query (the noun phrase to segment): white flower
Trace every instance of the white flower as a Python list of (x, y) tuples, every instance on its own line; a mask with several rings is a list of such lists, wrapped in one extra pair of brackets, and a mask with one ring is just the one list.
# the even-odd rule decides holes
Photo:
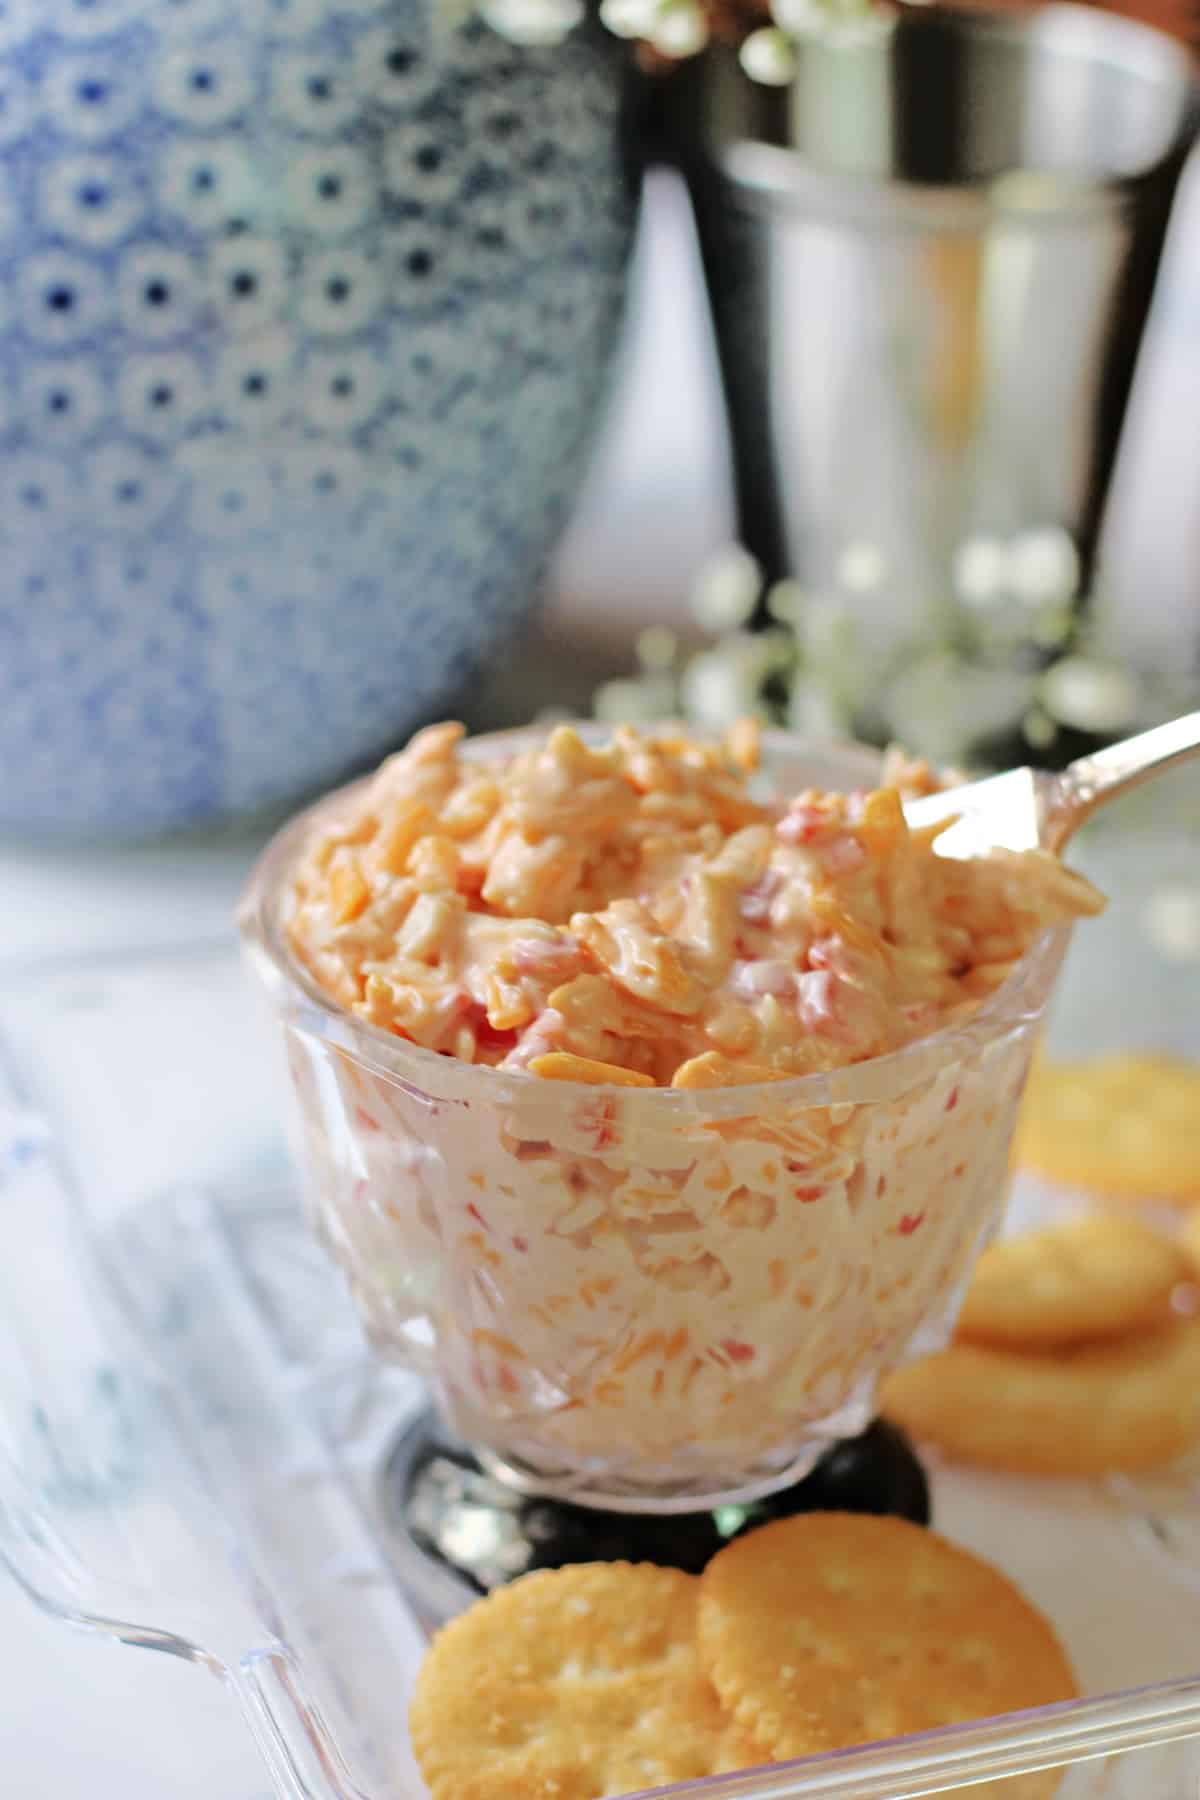
[(515, 44), (527, 46), (554, 45), (562, 42), (581, 21), (585, 12), (581, 0), (480, 0), (479, 13), (497, 33)]
[(271, 92), (271, 109), (299, 131), (316, 135), (337, 132), (354, 119), (360, 103), (348, 72), (338, 67), (330, 57), (289, 52), (277, 58), (272, 71)]
[(600, 17), (605, 27), (616, 36), (626, 39), (648, 39), (651, 33), (660, 0), (601, 0)]
[(794, 630), (800, 621), (807, 602), (806, 592), (801, 583), (793, 578), (786, 578), (777, 582), (768, 590), (765, 601), (766, 609), (770, 617), (779, 624)]
[(14, 67), (0, 67), (0, 146), (7, 146), (17, 141), (27, 133), (33, 121), (34, 114), (32, 93), (22, 74)]
[(282, 246), (272, 238), (241, 236), (217, 245), (211, 250), (208, 261), (208, 284), (212, 302), (225, 328), (235, 334), (255, 333), (277, 320), (288, 298), (287, 270)]
[(128, 358), (121, 367), (118, 383), (118, 399), (122, 416), (129, 429), (137, 435), (169, 440), (185, 429), (204, 408), (205, 390), (202, 372), (196, 358), (181, 352), (160, 352)]
[(762, 641), (751, 637), (737, 636), (695, 656), (684, 670), (680, 684), (681, 699), (686, 714), (700, 725), (721, 730), (744, 715), (761, 713), (761, 686), (766, 660)]
[(1101, 734), (1118, 731), (1133, 720), (1138, 706), (1139, 688), (1134, 676), (1117, 664), (1081, 655), (1066, 657), (1048, 670), (1042, 679), (1040, 697), (1045, 710), (1058, 722), (1084, 731)]
[(1046, 605), (1036, 612), (1028, 624), (1028, 633), (1032, 642), (1042, 648), (1055, 649), (1065, 644), (1072, 634), (1076, 624), (1075, 607), (1068, 601), (1063, 603)]
[(363, 224), (371, 214), (375, 200), (375, 190), (369, 166), (362, 152), (349, 146), (337, 145), (303, 154), (290, 165), (286, 179), (290, 222), (326, 237), (345, 236)]
[(744, 624), (754, 611), (762, 589), (762, 571), (756, 559), (740, 545), (729, 544), (708, 559), (693, 582), (690, 597), (690, 606), (694, 617), (704, 629), (714, 632), (724, 631)]
[(1013, 539), (1007, 550), (1007, 576), (1009, 589), (1022, 602), (1031, 607), (1071, 599), (1077, 591), (1080, 569), (1078, 553), (1070, 534), (1060, 527), (1052, 526), (1027, 531)]
[(678, 642), (674, 632), (663, 626), (650, 626), (640, 632), (635, 642), (635, 656), (640, 668), (648, 673), (669, 670), (673, 667), (678, 650)]
[(29, 258), (21, 268), (19, 279), (21, 319), (25, 330), (33, 337), (50, 345), (64, 345), (82, 340), (103, 325), (109, 313), (110, 297), (105, 280), (85, 258), (60, 251), (49, 251)]
[(223, 413), (241, 429), (251, 432), (273, 426), (295, 402), (295, 346), (291, 334), (284, 328), (277, 326), (256, 337), (229, 348), (221, 357), (218, 376), (218, 392)]
[(774, 86), (786, 86), (794, 78), (796, 66), (795, 53), (790, 40), (784, 32), (776, 28), (764, 27), (749, 34), (740, 47), (739, 58), (742, 69), (749, 78), (763, 85)]
[(70, 470), (66, 465), (48, 456), (30, 453), (9, 454), (0, 461), (0, 513), (11, 531), (18, 534), (25, 523), (38, 522), (59, 525), (66, 522), (74, 507), (75, 495)]
[(302, 402), (306, 415), (318, 429), (343, 432), (362, 426), (375, 414), (387, 397), (387, 371), (368, 350), (336, 350), (327, 352), (314, 352), (307, 361), (301, 379)]
[(177, 486), (177, 479), (169, 463), (131, 445), (109, 444), (100, 448), (88, 460), (85, 473), (89, 517), (100, 530), (140, 532), (158, 519), (171, 503)]
[(806, 661), (844, 667), (855, 660), (859, 643), (859, 629), (852, 607), (846, 600), (808, 596), (794, 622), (797, 638)]
[(202, 232), (216, 231), (233, 221), (253, 219), (263, 202), (262, 184), (242, 143), (236, 138), (202, 141), (183, 139), (169, 144), (163, 152), (160, 195), (164, 208), (181, 216), (190, 227)]
[(708, 40), (708, 27), (704, 11), (691, 0), (663, 0), (656, 9), (651, 32), (651, 42), (661, 55), (675, 59), (683, 59), (696, 55), (706, 47)]
[(80, 359), (59, 358), (49, 362), (38, 363), (27, 372), (21, 384), (21, 408), (24, 419), (35, 441), (65, 445), (78, 443), (97, 427), (106, 410), (105, 389), (96, 368), (91, 362)]
[(1033, 678), (1017, 670), (972, 665), (945, 648), (931, 647), (920, 651), (892, 682), (881, 703), (892, 734), (912, 752), (945, 763), (956, 763), (975, 740), (1010, 726), (1027, 712), (1033, 691)]
[(886, 580), (888, 567), (886, 557), (878, 545), (865, 541), (855, 541), (844, 546), (839, 554), (835, 571), (835, 580), (842, 589), (852, 594), (863, 595), (877, 591)]
[(791, 684), (786, 718), (789, 729), (819, 741), (843, 736), (852, 729), (851, 713), (842, 696), (801, 671), (796, 674)]
[(1053, 744), (1059, 733), (1059, 727), (1041, 707), (1035, 705), (1029, 709), (1021, 721), (1021, 731), (1026, 741), (1034, 750), (1043, 751)]
[(958, 595), (967, 606), (980, 609), (988, 607), (1004, 594), (1008, 578), (1008, 559), (1005, 547), (999, 540), (979, 533), (965, 542), (957, 549), (953, 564), (953, 580)]
[(1142, 918), (1145, 935), (1160, 953), (1173, 961), (1200, 961), (1200, 889), (1193, 887), (1166, 887), (1155, 892), (1144, 905)]
[(825, 16), (824, 25), (814, 28), (837, 46), (863, 44), (886, 37), (890, 27), (888, 13), (874, 0), (822, 0)]
[(651, 678), (614, 680), (602, 685), (593, 697), (593, 712), (598, 719), (615, 724), (649, 722), (669, 718), (678, 707), (674, 681), (661, 677)]
[(769, 10), (776, 26), (794, 40), (821, 34), (828, 26), (830, 18), (830, 9), (824, 0), (770, 0)]
[(361, 252), (343, 249), (328, 251), (306, 259), (302, 270), (298, 302), (300, 318), (308, 329), (320, 335), (339, 336), (357, 332), (375, 316), (383, 302), (383, 286), (376, 266)]
[(162, 58), (155, 86), (157, 103), (164, 111), (194, 127), (203, 129), (226, 125), (247, 108), (255, 94), (245, 54), (234, 47), (206, 41), (191, 48), (170, 48)]
[(53, 18), (53, 27), (63, 37), (82, 39), (99, 39), (116, 33), (135, 21), (145, 10), (147, 0), (58, 0)]
[(43, 104), (58, 131), (86, 142), (101, 142), (124, 130), (143, 108), (143, 97), (138, 74), (112, 57), (92, 53), (51, 60), (42, 88)]
[(49, 167), (42, 182), (41, 210), (46, 223), (55, 231), (92, 249), (112, 246), (131, 231), (142, 216), (142, 203), (121, 164), (114, 158), (98, 155), (82, 155), (65, 158)]
[(118, 295), (122, 321), (132, 336), (153, 341), (162, 341), (186, 331), (192, 324), (198, 300), (195, 269), (191, 259), (181, 252), (158, 246), (144, 246), (130, 252), (122, 258), (118, 273)]

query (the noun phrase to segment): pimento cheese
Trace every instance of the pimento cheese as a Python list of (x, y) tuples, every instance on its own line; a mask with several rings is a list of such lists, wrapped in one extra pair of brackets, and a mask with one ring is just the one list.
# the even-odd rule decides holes
[(1003, 982), (1037, 936), (1049, 926), (1102, 910), (1104, 900), (1086, 880), (1043, 851), (1005, 852), (961, 862), (936, 855), (937, 828), (909, 831), (898, 785), (848, 794), (805, 791), (779, 801), (756, 798), (749, 782), (758, 760), (758, 733), (748, 722), (716, 744), (619, 728), (608, 746), (594, 749), (567, 725), (511, 759), (480, 764), (461, 755), (461, 726), (434, 725), (384, 765), (339, 821), (315, 841), (298, 869), (288, 930), (292, 950), (338, 1003), (376, 1026), (434, 1052), (549, 1078), (617, 1085), (707, 1087), (821, 1072), (883, 1055), (966, 1015)]
[[(1049, 856), (997, 854), (967, 863), (937, 857), (933, 835), (907, 829), (899, 791), (935, 786), (929, 771), (892, 761), (877, 792), (759, 794), (757, 732), (742, 726), (720, 746), (621, 729), (600, 749), (564, 726), (516, 754), (500, 739), (472, 753), (455, 725), (434, 726), (322, 818), (270, 892), (291, 951), (334, 1003), (332, 1021), (274, 968), (303, 1124), (313, 1221), (342, 1266), (373, 1344), (430, 1380), (451, 1423), (492, 1464), (563, 1498), (673, 1509), (762, 1492), (798, 1476), (829, 1439), (864, 1427), (879, 1374), (944, 1342), (974, 1257), (1002, 1215), (1011, 1133), (1039, 1019), (1067, 939), (1044, 928), (1101, 909), (1097, 892)], [(982, 1008), (1020, 958), (1011, 986)]]

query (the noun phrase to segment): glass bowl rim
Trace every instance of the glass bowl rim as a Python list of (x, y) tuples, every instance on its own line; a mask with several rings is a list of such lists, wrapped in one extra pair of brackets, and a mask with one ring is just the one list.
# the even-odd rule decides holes
[[(649, 1088), (561, 1081), (469, 1062), (428, 1050), (355, 1016), (336, 1002), (292, 953), (283, 934), (281, 904), (298, 853), (318, 826), (336, 816), (373, 778), (373, 771), (332, 791), (291, 818), (270, 839), (254, 865), (239, 902), (236, 920), (243, 945), (262, 983), (274, 1000), (287, 991), (304, 1002), (307, 1023), (364, 1067), (430, 1099), (505, 1101), (534, 1099), (566, 1105), (608, 1099), (658, 1112), (733, 1118), (761, 1110), (828, 1107), (889, 1100), (1010, 1031), (1035, 1022), (1043, 1011), (1070, 939), (1071, 923), (1042, 932), (1000, 986), (970, 1016), (884, 1054), (826, 1072), (703, 1089)], [(762, 733), (764, 754), (856, 762), (866, 777), (879, 766), (879, 752), (861, 744), (813, 739), (779, 729)], [(607, 742), (615, 727), (574, 719), (468, 737), (459, 748), (467, 756), (514, 753), (544, 739), (557, 723), (568, 723), (590, 742)], [(677, 721), (638, 724), (645, 732), (662, 731)]]

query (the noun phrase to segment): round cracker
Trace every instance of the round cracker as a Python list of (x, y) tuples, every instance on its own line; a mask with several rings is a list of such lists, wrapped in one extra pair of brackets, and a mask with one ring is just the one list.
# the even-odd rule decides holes
[(879, 1388), (880, 1411), (916, 1438), (956, 1459), (1019, 1473), (1090, 1476), (1149, 1468), (1178, 1458), (1200, 1438), (1200, 1323), (1188, 1320), (1134, 1337), (1047, 1354), (961, 1343), (895, 1371)]
[(410, 1713), (410, 1733), (419, 1768), (435, 1800), (589, 1800), (732, 1770), (765, 1759), (723, 1709), (698, 1663), (695, 1640), (698, 1581), (678, 1571), (647, 1565), (593, 1563), (535, 1572), (495, 1591), (441, 1629), (420, 1666)]
[(1073, 1219), (994, 1243), (979, 1259), (957, 1323), (958, 1337), (970, 1342), (1029, 1349), (1047, 1349), (1149, 1329), (1168, 1320), (1172, 1291), (1191, 1274), (1184, 1249), (1134, 1218), (1098, 1215)]
[(1112, 1056), (1081, 1064), (1039, 1064), (1030, 1075), (1014, 1148), (1018, 1164), (1053, 1182), (1107, 1196), (1186, 1203), (1200, 1197), (1200, 1068), (1168, 1057)]
[(736, 1540), (714, 1558), (700, 1579), (699, 1636), (701, 1659), (730, 1713), (777, 1759), (797, 1757), (1072, 1698), (1077, 1691), (1070, 1665), (1049, 1623), (1004, 1575), (936, 1534), (900, 1518), (814, 1512), (777, 1521)]

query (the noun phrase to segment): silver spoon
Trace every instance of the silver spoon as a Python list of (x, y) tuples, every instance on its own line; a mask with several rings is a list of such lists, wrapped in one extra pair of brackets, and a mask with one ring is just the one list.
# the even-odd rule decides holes
[(903, 813), (914, 830), (956, 815), (958, 820), (937, 841), (938, 853), (963, 859), (999, 847), (1017, 850), (1041, 848), (1058, 854), (1077, 829), (1105, 802), (1177, 763), (1200, 754), (1200, 712), (1193, 712), (1073, 762), (1056, 775), (1024, 767), (906, 803)]

